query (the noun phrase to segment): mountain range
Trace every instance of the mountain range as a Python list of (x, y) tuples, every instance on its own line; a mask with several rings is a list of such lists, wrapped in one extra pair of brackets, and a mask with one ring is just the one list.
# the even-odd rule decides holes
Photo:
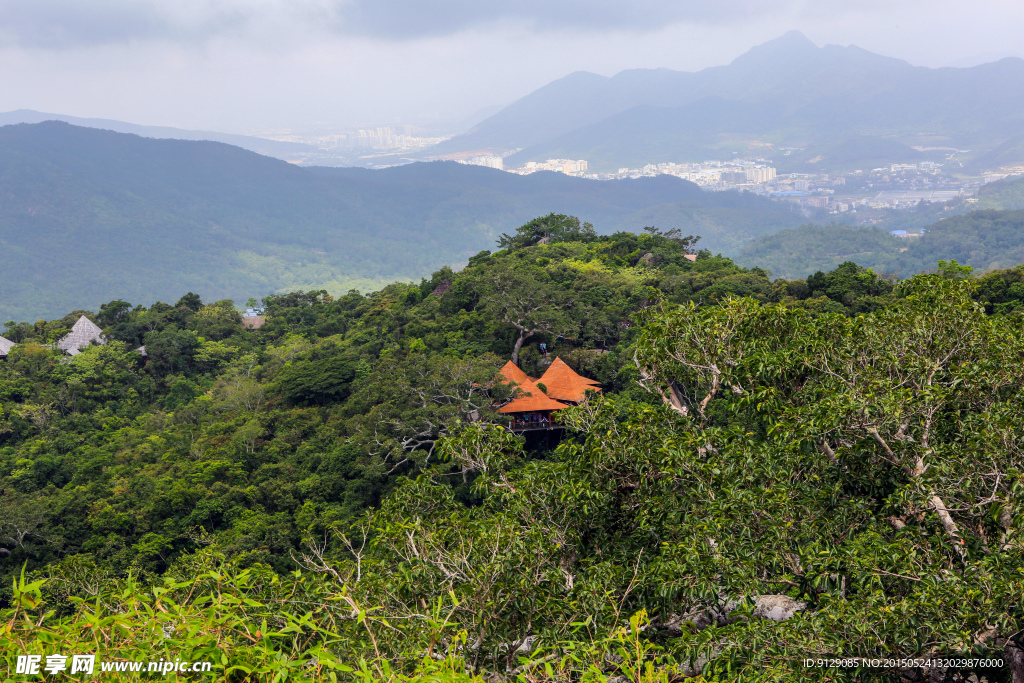
[[(405, 156), (424, 160), (454, 158), (484, 153), (506, 155), (506, 167), (551, 158), (587, 159), (591, 170), (608, 171), (669, 161), (688, 162), (748, 156), (768, 157), (781, 172), (842, 172), (896, 163), (950, 160), (957, 169), (971, 174), (1024, 162), (1024, 59), (1011, 58), (967, 68), (926, 68), (850, 46), (817, 45), (795, 30), (758, 46), (727, 64), (689, 73), (665, 68), (627, 70), (610, 77), (578, 71), (548, 84), (488, 116), (465, 133), (426, 150)], [(220, 141), (288, 161), (331, 165), (366, 164), (365, 159), (337, 157), (311, 145), (207, 131), (196, 131), (20, 110), (0, 114), (0, 125), (58, 120), (78, 125), (155, 138)], [(465, 126), (479, 119), (468, 117)]]
[(802, 218), (785, 206), (751, 194), (703, 192), (694, 184), (669, 176), (605, 182), (546, 172), (525, 176), (451, 162), (419, 163), (385, 169), (301, 167), (222, 143), (149, 138), (52, 122), (0, 126), (0, 321), (55, 316), (117, 298), (144, 304), (194, 289), (206, 300), (257, 298), (269, 293), (322, 288), (339, 295), (351, 288), (374, 289), (394, 280), (420, 279), (446, 264), (461, 265), (476, 252), (495, 248), (495, 238), (535, 217), (552, 212), (577, 215), (605, 233), (654, 225), (703, 236), (701, 247), (729, 251), (748, 239), (798, 225)]
[(1024, 162), (1024, 60), (1012, 58), (969, 68), (924, 68), (851, 46), (818, 46), (796, 31), (754, 48), (727, 65), (694, 72), (654, 69), (627, 70), (609, 78), (581, 71), (556, 80), (508, 106), (467, 132), (439, 145), (433, 153), (522, 149), (506, 160), (506, 165), (549, 158), (581, 158), (598, 170), (666, 161), (690, 161), (756, 154), (771, 157), (781, 170), (836, 171), (861, 168), (877, 161), (904, 162), (957, 154), (968, 163)]
[(150, 138), (221, 142), (261, 154), (289, 161), (297, 161), (308, 155), (319, 153), (318, 149), (310, 145), (300, 143), (273, 140), (251, 136), (200, 130), (191, 130), (172, 127), (143, 125), (108, 119), (96, 118), (86, 118), (21, 109), (13, 111), (0, 113), (0, 126), (4, 126), (25, 123), (31, 124), (49, 121), (59, 121), (82, 127), (107, 130)]

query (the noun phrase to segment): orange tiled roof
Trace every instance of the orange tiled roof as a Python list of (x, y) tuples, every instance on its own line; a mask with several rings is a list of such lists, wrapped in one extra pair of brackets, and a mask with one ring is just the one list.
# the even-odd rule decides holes
[(553, 400), (544, 395), (542, 391), (534, 385), (530, 389), (526, 390), (526, 395), (522, 395), (498, 410), (502, 414), (523, 412), (544, 411), (553, 411), (562, 409), (567, 407), (566, 404)]
[(510, 360), (498, 371), (509, 381), (522, 385), (526, 383), (535, 381), (527, 375), (514, 363)]
[(547, 396), (536, 385), (532, 379), (510, 360), (499, 371), (506, 379), (519, 385), (517, 392), (518, 396), (512, 401), (498, 410), (499, 413), (509, 413), (558, 410), (567, 407), (563, 403), (553, 400)]
[(567, 401), (577, 403), (583, 401), (587, 390), (600, 391), (596, 381), (580, 376), (563, 361), (557, 357), (537, 382), (544, 384), (549, 397), (563, 401)]

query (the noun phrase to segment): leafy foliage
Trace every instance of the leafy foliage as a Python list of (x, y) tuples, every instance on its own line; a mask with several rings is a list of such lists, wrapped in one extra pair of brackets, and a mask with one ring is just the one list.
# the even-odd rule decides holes
[[(24, 337), (0, 371), (4, 567), (13, 584), (0, 617), (0, 645), (8, 655), (85, 647), (120, 659), (209, 658), (226, 679), (495, 680), (884, 680), (937, 674), (909, 662), (887, 669), (808, 669), (804, 658), (962, 658), (1005, 661), (942, 670), (948, 681), (1024, 675), (1022, 431), (1024, 336), (1014, 312), (1017, 270), (977, 278), (956, 261), (901, 283), (849, 264), (803, 281), (775, 281), (703, 251), (691, 262), (677, 234), (651, 232), (549, 243), (478, 255), (464, 271), (443, 270), (418, 285), (394, 284), (372, 295), (309, 292), (269, 298), (263, 327), (212, 340), (196, 329), (225, 316), (226, 307), (192, 299), (142, 310), (114, 302), (103, 309), (110, 343), (65, 360), (35, 340), (60, 328), (50, 324), (16, 328)], [(545, 367), (536, 340), (603, 383), (603, 395), (558, 413), (568, 435), (553, 449), (507, 432), (494, 409), (511, 395), (494, 374), (516, 347), (528, 374)], [(538, 284), (536, 300), (551, 329), (534, 324), (529, 346), (495, 299), (496, 281), (512, 277)], [(192, 343), (166, 346), (155, 363), (130, 350), (140, 334), (148, 342), (184, 335)]]
[[(938, 260), (956, 260), (980, 271), (1009, 268), (1024, 261), (1024, 210), (1004, 211), (988, 209), (972, 211), (965, 215), (954, 215), (922, 227), (927, 231), (919, 237), (896, 238), (875, 227), (827, 226), (808, 225), (752, 240), (740, 250), (736, 260), (746, 265), (763, 267), (782, 277), (796, 278), (814, 269), (829, 270), (848, 260), (876, 271), (906, 277), (933, 267)], [(895, 224), (888, 227), (908, 227), (904, 224)]]

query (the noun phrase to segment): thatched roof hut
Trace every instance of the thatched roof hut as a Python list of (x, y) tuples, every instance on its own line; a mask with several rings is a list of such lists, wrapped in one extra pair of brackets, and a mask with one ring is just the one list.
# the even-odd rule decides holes
[(102, 334), (102, 330), (85, 316), (83, 314), (72, 328), (71, 332), (57, 342), (57, 347), (73, 357), (89, 346), (94, 342), (101, 345), (107, 343)]
[(15, 343), (1, 336), (0, 337), (0, 358), (6, 357), (15, 344)]

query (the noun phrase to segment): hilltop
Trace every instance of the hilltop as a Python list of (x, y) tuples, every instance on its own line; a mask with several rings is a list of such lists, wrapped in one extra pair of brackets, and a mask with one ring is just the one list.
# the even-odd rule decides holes
[(337, 296), (353, 288), (372, 290), (398, 279), (416, 280), (445, 264), (458, 265), (493, 243), (495, 237), (536, 215), (557, 212), (588, 215), (600, 233), (658, 225), (701, 235), (708, 249), (722, 250), (757, 235), (799, 224), (798, 215), (764, 198), (734, 193), (705, 193), (692, 183), (669, 177), (605, 183), (546, 172), (526, 177), (451, 162), (423, 163), (381, 170), (299, 167), (221, 143), (155, 139), (53, 122), (0, 127), (0, 320), (50, 317), (118, 296), (149, 303), (192, 288), (208, 299), (245, 301), (249, 297), (301, 289), (324, 289)]

